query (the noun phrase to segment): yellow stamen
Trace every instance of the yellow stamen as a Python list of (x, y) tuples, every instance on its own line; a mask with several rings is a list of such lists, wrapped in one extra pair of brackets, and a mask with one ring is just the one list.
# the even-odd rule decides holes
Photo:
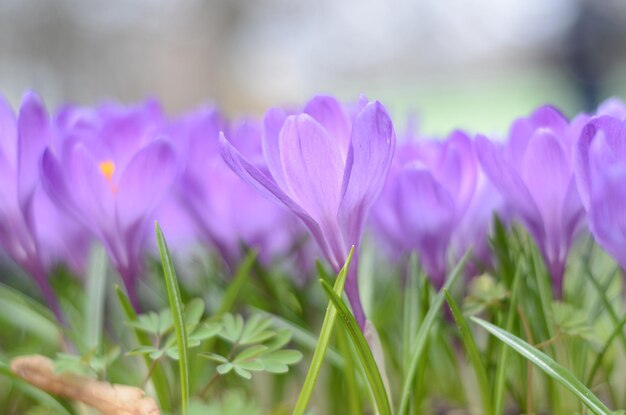
[(102, 173), (109, 182), (111, 182), (115, 171), (115, 165), (113, 161), (109, 160), (105, 160), (105, 161), (99, 163), (99, 167)]

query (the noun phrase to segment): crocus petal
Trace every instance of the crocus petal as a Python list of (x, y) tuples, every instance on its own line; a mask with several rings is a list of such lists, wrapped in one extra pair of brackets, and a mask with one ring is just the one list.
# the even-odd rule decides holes
[(571, 177), (562, 206), (562, 223), (564, 235), (563, 236), (566, 246), (570, 246), (573, 238), (579, 231), (585, 219), (585, 211), (582, 207), (582, 203), (577, 188), (575, 178)]
[(168, 143), (162, 140), (156, 140), (137, 153), (129, 163), (122, 175), (119, 182), (119, 188), (116, 195), (117, 199), (117, 214), (123, 225), (129, 226), (150, 212), (169, 190), (176, 176), (177, 170), (176, 157), (174, 151)]
[(528, 189), (516, 171), (503, 160), (502, 156), (496, 148), (493, 142), (484, 137), (479, 135), (475, 141), (477, 155), (484, 172), (497, 189), (504, 195), (506, 200), (513, 205), (525, 221), (531, 232), (538, 240), (542, 240), (545, 233), (540, 213), (530, 194)]
[(150, 136), (159, 126), (162, 111), (159, 103), (155, 100), (148, 100), (132, 108), (124, 107), (117, 104), (106, 104), (98, 108), (99, 118), (103, 120), (104, 124), (100, 134), (104, 138), (103, 142), (108, 146), (120, 169), (124, 169), (132, 156), (133, 152), (128, 149), (139, 149), (145, 141), (146, 137)]
[(538, 129), (530, 142), (524, 158), (522, 174), (523, 180), (543, 218), (544, 224), (550, 224), (559, 230), (561, 223), (561, 206), (572, 175), (572, 170), (561, 146), (551, 130)]
[(29, 93), (25, 97), (21, 106), (18, 121), (18, 199), (21, 207), (24, 212), (28, 211), (36, 187), (39, 182), (39, 165), (44, 149), (48, 143), (49, 133), (49, 125), (47, 113), (40, 99), (34, 93)]
[(568, 121), (558, 109), (550, 105), (547, 105), (540, 107), (533, 112), (528, 119), (533, 125), (535, 129), (538, 128), (549, 128), (558, 134), (566, 130), (568, 126)]
[(55, 157), (50, 149), (46, 149), (42, 157), (41, 170), (41, 182), (43, 187), (53, 202), (66, 211), (78, 217), (79, 215), (71, 193), (65, 179), (61, 165), (58, 159)]
[(341, 179), (343, 175), (343, 165), (337, 144), (331, 139), (321, 125), (307, 115), (302, 115), (288, 117), (281, 131), (279, 142), (281, 159), (288, 185), (288, 192), (295, 201), (320, 222), (329, 220), (335, 216), (339, 205), (341, 188)]
[(17, 128), (15, 115), (9, 103), (0, 94), (0, 157), (9, 164), (10, 167), (15, 168), (15, 164), (17, 159)]
[(220, 146), (222, 155), (225, 161), (230, 167), (239, 177), (252, 186), (263, 195), (284, 205), (300, 218), (312, 234), (324, 254), (329, 260), (333, 258), (330, 248), (318, 223), (297, 203), (291, 198), (269, 178), (264, 174), (255, 166), (248, 162), (226, 139), (222, 133), (220, 136)]
[(613, 97), (606, 100), (598, 106), (596, 113), (599, 115), (608, 115), (622, 120), (626, 120), (626, 106), (623, 101), (615, 97)]
[(350, 136), (350, 130), (349, 121), (340, 103), (333, 97), (329, 96), (319, 95), (310, 100), (305, 107), (303, 112), (308, 114), (323, 126), (331, 137), (338, 145), (343, 160), (346, 159), (349, 146)]
[(622, 165), (621, 168), (605, 172), (597, 177), (594, 183), (593, 193), (591, 197), (592, 208), (590, 214), (590, 225), (592, 233), (599, 244), (619, 262), (622, 268), (626, 269), (626, 214), (626, 185), (626, 170)]
[(286, 181), (280, 155), (279, 140), (280, 131), (288, 115), (282, 109), (273, 108), (266, 113), (264, 120), (264, 129), (262, 139), (262, 146), (263, 154), (269, 170), (276, 183), (282, 188), (286, 188)]
[(348, 153), (342, 185), (342, 196), (338, 215), (345, 241), (350, 245), (357, 244), (360, 237), (367, 212), (380, 193), (384, 185), (395, 149), (396, 139), (391, 119), (383, 105), (378, 102), (371, 102), (358, 114), (353, 124), (351, 142)]
[(429, 171), (417, 168), (407, 167), (397, 177), (399, 187), (398, 191), (399, 213), (408, 237), (429, 233), (435, 234), (449, 228), (454, 218), (454, 201), (445, 188), (438, 183)]
[(463, 213), (470, 202), (475, 192), (478, 170), (478, 165), (472, 143), (469, 137), (464, 133), (460, 131), (455, 131), (451, 135), (443, 144), (443, 150), (439, 164), (435, 172), (437, 178), (456, 200), (458, 212)]
[(69, 184), (77, 204), (85, 213), (84, 220), (95, 222), (97, 229), (102, 229), (110, 227), (110, 219), (114, 213), (114, 198), (112, 186), (106, 179), (98, 167), (99, 162), (87, 149), (84, 145), (80, 144), (74, 147), (69, 167)]
[(4, 155), (0, 153), (0, 177), (2, 180), (2, 184), (0, 187), (0, 215), (4, 212), (8, 211), (10, 208), (16, 208), (16, 203), (15, 198), (16, 192), (15, 179), (16, 177), (15, 172), (11, 167), (11, 165)]
[(596, 134), (601, 131), (608, 147), (612, 153), (623, 158), (626, 157), (626, 124), (618, 119), (608, 116), (594, 117), (582, 130), (576, 149), (574, 158), (575, 162), (575, 174), (579, 193), (583, 204), (586, 210), (590, 210), (590, 187), (591, 183), (590, 170), (589, 149)]
[(442, 285), (445, 274), (445, 255), (450, 239), (456, 213), (453, 199), (444, 187), (439, 184), (428, 170), (408, 167), (404, 169), (398, 177), (398, 212), (401, 219), (406, 237), (410, 241), (409, 246), (418, 247), (420, 258), (425, 270), (438, 286)]

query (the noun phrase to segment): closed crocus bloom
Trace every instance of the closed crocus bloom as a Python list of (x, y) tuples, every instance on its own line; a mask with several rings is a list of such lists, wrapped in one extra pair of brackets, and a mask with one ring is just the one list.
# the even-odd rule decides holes
[(626, 119), (626, 104), (618, 98), (614, 97), (606, 100), (598, 106), (596, 113), (598, 116), (602, 115), (606, 115), (623, 120)]
[(144, 105), (128, 108), (113, 104), (107, 104), (95, 109), (68, 107), (60, 113), (57, 122), (60, 131), (58, 141), (45, 151), (42, 162), (42, 183), (53, 201), (61, 208), (73, 215), (103, 243), (113, 264), (122, 277), (132, 301), (137, 307), (136, 285), (141, 269), (148, 227), (154, 220), (154, 210), (168, 191), (177, 173), (175, 153), (161, 133), (162, 120), (159, 107), (152, 101)]
[(524, 223), (539, 247), (553, 280), (555, 296), (561, 297), (564, 271), (568, 252), (572, 242), (584, 219), (584, 212), (577, 189), (573, 173), (573, 146), (580, 133), (585, 117), (578, 117), (570, 123), (562, 114), (552, 107), (546, 106), (538, 109), (529, 117), (520, 119), (513, 123), (507, 143), (503, 145), (489, 141), (486, 137), (478, 136), (476, 144), (478, 157), (485, 172), (501, 194), (506, 203)]
[(461, 222), (474, 195), (478, 169), (472, 143), (468, 136), (460, 131), (455, 131), (445, 141), (427, 140), (409, 142), (399, 148), (382, 194), (374, 208), (373, 223), (380, 237), (396, 252), (418, 252), (422, 266), (435, 285), (439, 287), (444, 283), (446, 272), (446, 257), (456, 226)]
[[(222, 143), (222, 152), (226, 161), (237, 174), (265, 194), (280, 202), (298, 216), (309, 230), (335, 272), (339, 271), (346, 259), (351, 246), (358, 246), (368, 211), (382, 189), (392, 158), (395, 146), (395, 135), (390, 117), (380, 103), (361, 100), (355, 109), (346, 110), (332, 97), (316, 96), (306, 105), (302, 113), (288, 115), (281, 110), (273, 109), (267, 113), (264, 122), (263, 147), (264, 159), (269, 171), (264, 171), (242, 155), (235, 147), (223, 138)], [(355, 257), (346, 282), (346, 291), (356, 318), (361, 328), (365, 328), (365, 317), (359, 297), (357, 281), (357, 261)]]
[(626, 120), (607, 116), (599, 116), (591, 120), (584, 128), (576, 149), (576, 177), (580, 195), (588, 215), (589, 226), (592, 234), (597, 242), (618, 261), (622, 268), (626, 270)]
[(17, 119), (7, 103), (0, 96), (0, 174), (2, 181), (0, 188), (0, 247), (17, 263), (36, 280), (45, 298), (58, 318), (62, 318), (55, 296), (48, 282), (48, 269), (57, 262), (64, 261), (77, 268), (83, 263), (85, 251), (81, 247), (85, 234), (81, 233), (76, 224), (58, 212), (40, 186), (39, 175), (39, 165), (44, 151), (53, 136), (47, 113), (40, 99), (34, 93), (29, 93), (24, 97)]

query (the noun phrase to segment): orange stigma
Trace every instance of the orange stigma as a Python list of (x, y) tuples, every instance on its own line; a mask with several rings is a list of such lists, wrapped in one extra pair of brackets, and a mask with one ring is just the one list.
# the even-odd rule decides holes
[(115, 165), (113, 161), (109, 160), (105, 160), (105, 161), (99, 163), (99, 166), (100, 170), (107, 180), (107, 181), (111, 182), (115, 171)]
[(113, 176), (115, 172), (115, 163), (110, 160), (106, 160), (99, 163), (99, 167), (101, 172), (104, 176), (111, 187), (111, 191), (115, 194), (117, 191), (117, 186), (113, 182)]

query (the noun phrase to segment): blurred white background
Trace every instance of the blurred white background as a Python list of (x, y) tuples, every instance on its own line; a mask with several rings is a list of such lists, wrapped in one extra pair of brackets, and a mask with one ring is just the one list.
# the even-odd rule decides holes
[(333, 93), (349, 101), (362, 93), (383, 101), (399, 119), (416, 109), (425, 132), (443, 133), (454, 126), (489, 132), (503, 132), (511, 118), (526, 113), (535, 105), (549, 102), (559, 105), (570, 115), (608, 96), (626, 94), (626, 2), (619, 0), (423, 0), (419, 1), (349, 0), (342, 1), (238, 0), (203, 1), (133, 0), (85, 1), (81, 0), (0, 0), (0, 91), (16, 104), (25, 89), (33, 88), (41, 93), (52, 107), (66, 101), (90, 104), (109, 98), (133, 102), (152, 95), (160, 98), (171, 113), (215, 100), (231, 114), (261, 114), (267, 106), (299, 103), (315, 92)]

